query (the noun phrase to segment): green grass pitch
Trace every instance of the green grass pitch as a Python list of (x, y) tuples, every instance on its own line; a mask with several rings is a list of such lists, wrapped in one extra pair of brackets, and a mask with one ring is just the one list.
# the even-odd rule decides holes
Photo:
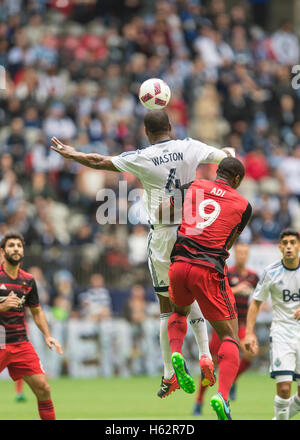
[[(161, 378), (140, 377), (130, 378), (120, 378), (116, 377), (109, 379), (100, 378), (94, 379), (77, 379), (64, 378), (53, 380), (49, 380), (57, 418), (65, 420), (78, 419), (93, 419), (116, 420), (120, 419), (165, 420), (196, 420), (200, 418), (192, 416), (192, 409), (196, 394), (189, 395), (179, 390), (164, 399), (159, 399), (156, 394)], [(270, 420), (273, 416), (273, 404), (275, 389), (275, 381), (269, 378), (268, 374), (260, 374), (252, 372), (248, 372), (239, 379), (237, 391), (237, 400), (230, 403), (233, 420)], [(39, 420), (36, 400), (26, 384), (24, 390), (28, 400), (24, 403), (18, 403), (14, 401), (14, 382), (7, 380), (0, 380), (0, 420)], [(201, 420), (215, 420), (216, 416), (209, 404), (209, 398), (218, 390), (216, 385), (207, 391)], [(296, 393), (296, 385), (293, 384), (292, 393)], [(299, 414), (292, 420), (300, 420)]]

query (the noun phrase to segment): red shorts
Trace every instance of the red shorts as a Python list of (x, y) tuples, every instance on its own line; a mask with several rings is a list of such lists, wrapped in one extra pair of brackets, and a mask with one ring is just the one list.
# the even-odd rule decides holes
[(0, 349), (0, 372), (7, 367), (11, 378), (15, 381), (27, 375), (40, 374), (45, 374), (39, 358), (32, 344), (29, 341), (25, 341), (17, 344), (7, 344), (5, 349)]
[(228, 278), (215, 270), (201, 265), (188, 263), (180, 261), (176, 261), (170, 265), (169, 272), (169, 286), (170, 298), (172, 302), (179, 306), (186, 306), (192, 304), (196, 299), (206, 320), (213, 321), (227, 320), (237, 318), (235, 298), (229, 285)]
[[(216, 356), (218, 352), (219, 348), (221, 344), (220, 340), (215, 330), (212, 330), (211, 338), (210, 341), (209, 346), (210, 352), (212, 356)], [(238, 332), (238, 336), (240, 340), (243, 340), (245, 338), (246, 332), (246, 327), (243, 325), (242, 324), (239, 328)]]

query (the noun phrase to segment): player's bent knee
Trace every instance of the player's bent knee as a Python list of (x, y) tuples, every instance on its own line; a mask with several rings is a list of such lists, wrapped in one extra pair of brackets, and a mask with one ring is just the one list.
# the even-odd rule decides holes
[(282, 398), (287, 399), (290, 397), (291, 387), (291, 382), (281, 382), (277, 383), (277, 394)]

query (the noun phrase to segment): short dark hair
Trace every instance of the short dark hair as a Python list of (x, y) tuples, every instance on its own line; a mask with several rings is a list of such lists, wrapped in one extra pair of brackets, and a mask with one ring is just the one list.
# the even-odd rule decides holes
[(219, 164), (217, 171), (217, 176), (226, 178), (227, 179), (232, 179), (239, 175), (241, 177), (241, 181), (243, 179), (245, 174), (245, 170), (244, 166), (240, 160), (234, 157), (225, 157)]
[(164, 110), (151, 110), (145, 115), (144, 119), (144, 123), (145, 127), (149, 132), (154, 134), (158, 133), (162, 133), (169, 132), (170, 128), (170, 123), (168, 115)]
[(295, 236), (299, 242), (300, 240), (300, 236), (299, 232), (295, 230), (290, 228), (285, 228), (287, 229), (282, 230), (280, 234), (280, 241), (286, 236)]
[(0, 248), (4, 249), (7, 241), (10, 239), (17, 239), (21, 240), (24, 248), (25, 246), (25, 242), (24, 238), (22, 234), (16, 231), (9, 231), (5, 233), (0, 242)]

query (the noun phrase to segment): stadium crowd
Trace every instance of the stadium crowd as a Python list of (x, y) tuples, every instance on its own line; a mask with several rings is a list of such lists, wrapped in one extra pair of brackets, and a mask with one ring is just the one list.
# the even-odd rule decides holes
[[(0, 236), (10, 227), (23, 233), (27, 246), (27, 267), (33, 266), (43, 300), (61, 317), (77, 313), (81, 316), (88, 314), (92, 289), (98, 289), (98, 297), (105, 305), (103, 313), (110, 313), (110, 303), (105, 286), (114, 289), (116, 299), (120, 287), (130, 290), (133, 285), (149, 286), (146, 250), (148, 225), (135, 223), (136, 217), (126, 225), (101, 225), (97, 222), (96, 213), (100, 203), (95, 198), (99, 189), (112, 188), (118, 196), (120, 180), (127, 180), (128, 190), (141, 187), (139, 181), (131, 175), (96, 171), (68, 161), (49, 149), (53, 135), (82, 151), (113, 155), (149, 145), (143, 131), (143, 117), (146, 111), (138, 101), (139, 84), (151, 77), (160, 77), (168, 83), (172, 91), (172, 99), (167, 109), (173, 125), (174, 136), (180, 138), (190, 136), (219, 147), (229, 145), (235, 148), (246, 167), (246, 176), (240, 190), (250, 201), (254, 209), (252, 220), (244, 235), (251, 244), (276, 243), (282, 228), (290, 226), (300, 229), (300, 90), (292, 87), (291, 67), (299, 62), (299, 40), (291, 24), (285, 22), (275, 30), (265, 31), (263, 16), (256, 14), (256, 1), (243, 1), (228, 9), (224, 0), (151, 0), (111, 1), (3, 0), (0, 6), (0, 64), (6, 68), (6, 87), (0, 94)], [(214, 175), (215, 166), (202, 166), (198, 176), (209, 177)], [(118, 200), (118, 210), (127, 209), (130, 203), (124, 197)], [(144, 290), (144, 298), (153, 299), (153, 292)], [(115, 309), (123, 313), (119, 305)]]

